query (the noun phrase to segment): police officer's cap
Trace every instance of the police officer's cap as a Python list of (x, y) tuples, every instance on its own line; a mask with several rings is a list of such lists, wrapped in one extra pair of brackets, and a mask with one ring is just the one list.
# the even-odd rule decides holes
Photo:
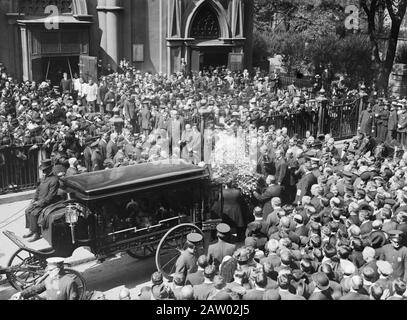
[(222, 234), (226, 234), (230, 232), (231, 230), (230, 226), (224, 223), (220, 223), (216, 228), (217, 232), (218, 232)]
[(203, 240), (203, 236), (199, 233), (191, 233), (187, 235), (187, 241), (193, 244), (196, 244), (202, 241)]

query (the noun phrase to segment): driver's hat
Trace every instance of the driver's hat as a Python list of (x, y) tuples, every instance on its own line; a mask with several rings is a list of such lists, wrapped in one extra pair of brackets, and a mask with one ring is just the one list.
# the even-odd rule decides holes
[(187, 241), (193, 244), (196, 244), (202, 241), (203, 240), (203, 236), (199, 233), (194, 232), (196, 233), (191, 233), (187, 235)]
[(50, 258), (46, 259), (48, 268), (49, 267), (53, 267), (62, 268), (64, 265), (64, 261), (66, 261), (62, 258), (56, 257), (52, 257), (54, 258)]

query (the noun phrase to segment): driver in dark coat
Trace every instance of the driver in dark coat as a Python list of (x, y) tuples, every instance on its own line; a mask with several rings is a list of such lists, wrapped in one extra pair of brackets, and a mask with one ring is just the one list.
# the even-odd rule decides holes
[(38, 225), (38, 218), (40, 214), (46, 207), (55, 202), (57, 198), (58, 191), (59, 187), (59, 181), (58, 177), (53, 174), (53, 168), (52, 161), (49, 159), (42, 161), (40, 168), (43, 172), (45, 176), (37, 188), (33, 201), (30, 205), (25, 211), (26, 219), (26, 228), (30, 229), (29, 233), (23, 236), (25, 238), (29, 238), (27, 242), (34, 242), (40, 239), (40, 229)]

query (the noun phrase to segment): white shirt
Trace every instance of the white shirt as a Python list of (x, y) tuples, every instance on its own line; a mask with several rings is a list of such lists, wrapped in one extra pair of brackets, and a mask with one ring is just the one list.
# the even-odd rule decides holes
[(77, 79), (73, 79), (73, 86), (75, 91), (79, 91), (81, 86), (80, 80), (78, 77)]
[(84, 88), (85, 88), (84, 92), (86, 95), (86, 99), (88, 102), (92, 102), (97, 100), (98, 89), (98, 85), (95, 83), (92, 85), (86, 84)]

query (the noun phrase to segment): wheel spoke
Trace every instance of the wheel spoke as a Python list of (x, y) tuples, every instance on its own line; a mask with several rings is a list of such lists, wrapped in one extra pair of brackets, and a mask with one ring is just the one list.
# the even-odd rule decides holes
[(162, 265), (163, 270), (169, 263), (173, 261), (173, 260), (178, 258), (178, 256), (175, 256), (172, 258), (163, 266)]

